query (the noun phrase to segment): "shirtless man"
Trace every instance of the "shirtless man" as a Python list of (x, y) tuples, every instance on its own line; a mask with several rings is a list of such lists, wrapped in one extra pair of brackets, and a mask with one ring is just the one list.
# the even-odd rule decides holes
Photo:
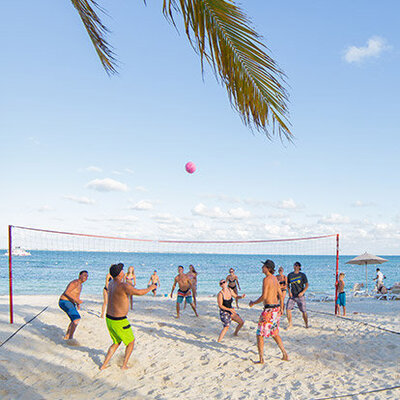
[(152, 290), (154, 296), (156, 296), (157, 288), (160, 287), (160, 280), (156, 270), (155, 269), (153, 273), (151, 276), (149, 281), (148, 286), (155, 285), (156, 287), (156, 288)]
[(282, 292), (278, 280), (274, 275), (275, 269), (275, 263), (271, 260), (266, 260), (263, 264), (262, 271), (266, 276), (263, 280), (263, 284), (262, 295), (255, 301), (250, 301), (249, 306), (251, 307), (261, 302), (264, 304), (264, 309), (260, 317), (256, 334), (257, 336), (257, 343), (259, 355), (259, 361), (256, 363), (264, 364), (264, 337), (268, 337), (272, 336), (283, 354), (282, 360), (289, 361), (288, 356), (284, 347), (282, 340), (279, 335), (279, 328), (280, 318), (284, 310), (284, 305)]
[(136, 289), (131, 284), (123, 282), (124, 276), (123, 267), (122, 263), (111, 265), (110, 270), (110, 274), (113, 279), (108, 286), (108, 303), (106, 315), (106, 324), (113, 342), (108, 351), (103, 364), (99, 370), (104, 370), (108, 365), (111, 358), (122, 341), (126, 345), (125, 356), (121, 369), (128, 369), (127, 364), (133, 350), (135, 339), (129, 322), (126, 317), (129, 310), (129, 300), (131, 295), (144, 295), (157, 286), (152, 285), (145, 289)]
[(192, 284), (190, 278), (185, 274), (183, 272), (184, 269), (183, 266), (178, 266), (178, 274), (175, 278), (173, 286), (171, 292), (170, 297), (173, 298), (173, 293), (177, 284), (179, 286), (176, 305), (176, 310), (177, 314), (176, 318), (180, 318), (179, 317), (180, 306), (185, 298), (188, 304), (190, 304), (196, 316), (198, 316), (195, 306), (193, 304), (191, 289), (192, 289)]
[(78, 311), (82, 302), (80, 299), (80, 295), (83, 283), (88, 279), (88, 272), (86, 270), (79, 272), (79, 278), (74, 280), (69, 283), (67, 287), (63, 293), (60, 297), (59, 302), (59, 307), (67, 314), (71, 321), (67, 329), (64, 339), (65, 340), (73, 339), (73, 336), (81, 317)]

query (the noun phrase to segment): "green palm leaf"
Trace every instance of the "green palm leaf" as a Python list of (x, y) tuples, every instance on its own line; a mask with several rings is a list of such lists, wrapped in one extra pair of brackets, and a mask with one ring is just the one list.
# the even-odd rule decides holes
[(71, 0), (73, 5), (77, 10), (80, 16), (92, 42), (103, 66), (108, 74), (112, 74), (116, 72), (116, 60), (112, 50), (105, 37), (108, 32), (108, 30), (102, 23), (94, 9), (96, 7), (100, 10), (105, 11), (93, 0)]
[[(293, 139), (289, 128), (287, 103), (288, 96), (284, 86), (284, 75), (272, 58), (267, 55), (267, 49), (261, 42), (260, 36), (252, 29), (246, 16), (232, 0), (163, 0), (163, 8), (164, 14), (175, 26), (175, 17), (178, 13), (183, 16), (186, 34), (195, 51), (200, 55), (202, 67), (205, 59), (211, 66), (217, 78), (225, 85), (231, 103), (238, 112), (246, 125), (263, 132), (270, 138), (272, 134), (277, 133), (280, 138)], [(98, 6), (94, 0), (71, 0), (79, 13), (105, 69), (109, 73), (115, 73), (115, 60), (105, 37), (107, 30), (94, 11), (92, 6)]]

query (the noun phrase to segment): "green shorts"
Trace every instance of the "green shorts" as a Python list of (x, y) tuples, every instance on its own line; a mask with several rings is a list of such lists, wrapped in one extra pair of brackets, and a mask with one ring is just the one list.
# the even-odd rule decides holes
[(118, 318), (106, 315), (106, 322), (109, 333), (113, 341), (113, 343), (118, 344), (122, 342), (127, 345), (135, 340), (134, 334), (133, 334), (131, 326), (127, 318), (126, 317)]

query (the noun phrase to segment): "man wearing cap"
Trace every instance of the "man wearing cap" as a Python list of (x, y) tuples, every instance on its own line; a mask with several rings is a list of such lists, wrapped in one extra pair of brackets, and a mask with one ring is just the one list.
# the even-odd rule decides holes
[(272, 336), (282, 353), (282, 360), (288, 361), (289, 360), (281, 338), (279, 334), (279, 328), (280, 318), (283, 313), (284, 307), (283, 297), (279, 282), (274, 275), (275, 271), (275, 263), (271, 260), (267, 259), (263, 264), (262, 271), (266, 276), (263, 281), (262, 295), (255, 301), (250, 301), (249, 306), (251, 307), (259, 303), (263, 302), (264, 308), (259, 319), (257, 333), (257, 344), (259, 355), (259, 361), (256, 363), (264, 364), (264, 339)]
[(123, 269), (124, 265), (122, 263), (111, 265), (110, 270), (110, 274), (113, 279), (109, 284), (108, 289), (108, 304), (106, 314), (106, 324), (113, 342), (108, 351), (103, 364), (100, 368), (102, 370), (106, 368), (111, 358), (122, 341), (126, 345), (125, 356), (121, 369), (128, 369), (127, 364), (133, 350), (135, 339), (129, 322), (127, 316), (129, 309), (129, 300), (131, 295), (144, 295), (157, 286), (152, 285), (145, 289), (136, 289), (130, 284), (123, 282), (124, 274)]
[(302, 313), (306, 328), (308, 328), (308, 318), (306, 310), (306, 301), (304, 295), (309, 286), (307, 278), (305, 274), (300, 272), (301, 268), (300, 262), (295, 262), (293, 267), (294, 271), (288, 274), (287, 278), (288, 282), (288, 286), (289, 298), (287, 304), (287, 315), (289, 326), (287, 327), (292, 328), (292, 311), (296, 303), (298, 307)]

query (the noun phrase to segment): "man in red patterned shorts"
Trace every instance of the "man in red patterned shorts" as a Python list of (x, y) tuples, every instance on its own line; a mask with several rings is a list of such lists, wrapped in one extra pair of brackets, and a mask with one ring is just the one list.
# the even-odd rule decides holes
[(278, 280), (274, 275), (275, 271), (275, 263), (271, 260), (266, 260), (263, 264), (262, 271), (266, 276), (263, 281), (263, 288), (262, 295), (255, 301), (250, 301), (249, 305), (250, 307), (261, 302), (264, 304), (264, 309), (259, 319), (257, 333), (257, 343), (260, 360), (256, 363), (264, 364), (264, 337), (268, 337), (272, 336), (283, 354), (282, 360), (288, 361), (288, 355), (284, 347), (282, 340), (279, 335), (279, 326), (280, 318), (283, 313), (284, 308), (283, 297)]

